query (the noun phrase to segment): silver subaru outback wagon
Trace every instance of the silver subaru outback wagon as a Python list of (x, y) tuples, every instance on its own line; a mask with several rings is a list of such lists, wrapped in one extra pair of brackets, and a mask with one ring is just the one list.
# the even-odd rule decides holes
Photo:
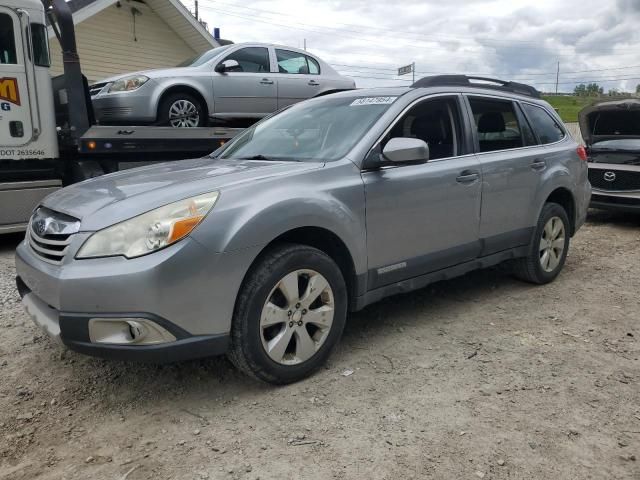
[(112, 174), (70, 186), (46, 198), (34, 213), (25, 239), (16, 250), (17, 283), (25, 307), (38, 325), (73, 350), (104, 357), (164, 362), (226, 353), (239, 369), (269, 383), (287, 383), (303, 378), (323, 364), (342, 334), (347, 314), (392, 294), (412, 290), (483, 267), (509, 261), (517, 278), (539, 284), (553, 281), (563, 268), (570, 240), (584, 221), (590, 196), (585, 152), (567, 133), (559, 118), (531, 87), (505, 82), (478, 85), (467, 77), (432, 77), (417, 82), (412, 88), (370, 89), (341, 93), (297, 104), (254, 125), (207, 158), (155, 165)]

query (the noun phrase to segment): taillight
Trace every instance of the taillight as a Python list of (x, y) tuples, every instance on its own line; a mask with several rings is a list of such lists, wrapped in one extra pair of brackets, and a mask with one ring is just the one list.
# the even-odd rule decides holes
[(584, 146), (583, 147), (582, 145), (577, 148), (577, 153), (581, 160), (583, 161), (587, 161), (588, 159), (588, 155), (586, 150)]

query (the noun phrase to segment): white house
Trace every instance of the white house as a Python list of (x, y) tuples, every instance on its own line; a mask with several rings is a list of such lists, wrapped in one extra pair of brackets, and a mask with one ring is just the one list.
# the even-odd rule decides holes
[[(83, 72), (91, 83), (104, 78), (123, 73), (141, 70), (174, 66), (198, 54), (220, 45), (200, 22), (195, 19), (179, 0), (70, 0), (69, 4), (73, 12), (77, 43)], [(52, 57), (52, 76), (64, 73), (60, 46), (55, 37), (54, 31), (50, 27), (49, 32)]]

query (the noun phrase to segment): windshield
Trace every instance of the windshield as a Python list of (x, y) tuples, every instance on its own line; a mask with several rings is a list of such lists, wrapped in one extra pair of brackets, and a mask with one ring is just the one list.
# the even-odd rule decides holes
[(347, 154), (389, 107), (397, 97), (333, 97), (329, 96), (300, 103), (272, 117), (266, 119), (243, 132), (220, 153), (220, 158), (262, 159), (266, 160), (327, 161), (336, 160)]
[(222, 46), (213, 49), (189, 59), (175, 66), (178, 67), (195, 67), (200, 66), (206, 63), (212, 59), (216, 57), (230, 47), (228, 46)]

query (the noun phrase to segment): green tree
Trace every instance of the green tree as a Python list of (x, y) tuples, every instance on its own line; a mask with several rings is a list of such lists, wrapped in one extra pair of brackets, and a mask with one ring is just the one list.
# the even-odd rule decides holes
[(638, 84), (636, 88), (636, 94), (640, 94), (640, 84)]

